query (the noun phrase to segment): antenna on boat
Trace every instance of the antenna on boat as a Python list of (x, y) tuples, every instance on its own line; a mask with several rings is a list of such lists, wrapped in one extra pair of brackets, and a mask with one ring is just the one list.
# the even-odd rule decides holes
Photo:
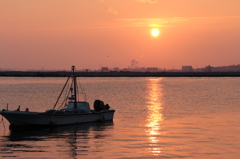
[(77, 109), (77, 91), (76, 87), (77, 83), (76, 82), (76, 78), (74, 73), (75, 69), (75, 68), (74, 64), (72, 67), (72, 71), (73, 75), (71, 76), (73, 76), (74, 88), (74, 95), (75, 99), (74, 104), (74, 108)]

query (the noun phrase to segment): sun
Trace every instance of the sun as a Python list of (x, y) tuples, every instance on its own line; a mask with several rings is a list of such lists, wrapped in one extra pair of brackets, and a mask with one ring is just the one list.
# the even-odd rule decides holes
[(151, 31), (151, 35), (155, 37), (157, 37), (158, 36), (160, 32), (159, 33), (159, 29), (152, 29)]

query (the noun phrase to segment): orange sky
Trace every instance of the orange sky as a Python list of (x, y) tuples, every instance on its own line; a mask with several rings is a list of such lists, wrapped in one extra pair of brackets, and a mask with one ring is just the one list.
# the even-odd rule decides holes
[[(0, 69), (70, 69), (73, 64), (79, 69), (98, 69), (105, 66), (112, 68), (114, 67), (125, 68), (130, 66), (132, 60), (138, 61), (138, 67), (155, 67), (171, 69), (174, 68), (179, 69), (184, 65), (191, 65), (195, 68), (208, 65), (217, 66), (240, 64), (240, 47), (239, 43), (240, 39), (240, 1), (236, 0), (0, 0)], [(158, 28), (161, 32), (158, 37), (151, 36), (151, 28)]]

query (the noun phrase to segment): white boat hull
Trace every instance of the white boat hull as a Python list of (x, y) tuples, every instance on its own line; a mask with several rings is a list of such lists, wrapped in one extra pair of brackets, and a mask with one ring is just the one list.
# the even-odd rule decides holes
[(53, 115), (45, 113), (32, 112), (16, 111), (10, 111), (4, 110), (6, 111), (0, 111), (0, 114), (8, 120), (10, 124), (10, 126), (51, 126), (66, 125), (82, 123), (92, 122), (113, 120), (113, 118), (115, 110), (103, 110), (99, 112), (95, 112), (80, 114), (65, 114)]

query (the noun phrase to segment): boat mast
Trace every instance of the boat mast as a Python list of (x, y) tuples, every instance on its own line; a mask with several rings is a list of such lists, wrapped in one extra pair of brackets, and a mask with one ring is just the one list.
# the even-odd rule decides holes
[(74, 108), (77, 109), (77, 91), (76, 84), (77, 86), (76, 78), (74, 73), (75, 69), (75, 66), (72, 66), (73, 77), (74, 87), (74, 95), (75, 99), (74, 104)]
[(69, 76), (60, 94), (53, 108), (54, 110), (56, 106), (57, 105), (60, 98), (69, 80), (71, 76)]

